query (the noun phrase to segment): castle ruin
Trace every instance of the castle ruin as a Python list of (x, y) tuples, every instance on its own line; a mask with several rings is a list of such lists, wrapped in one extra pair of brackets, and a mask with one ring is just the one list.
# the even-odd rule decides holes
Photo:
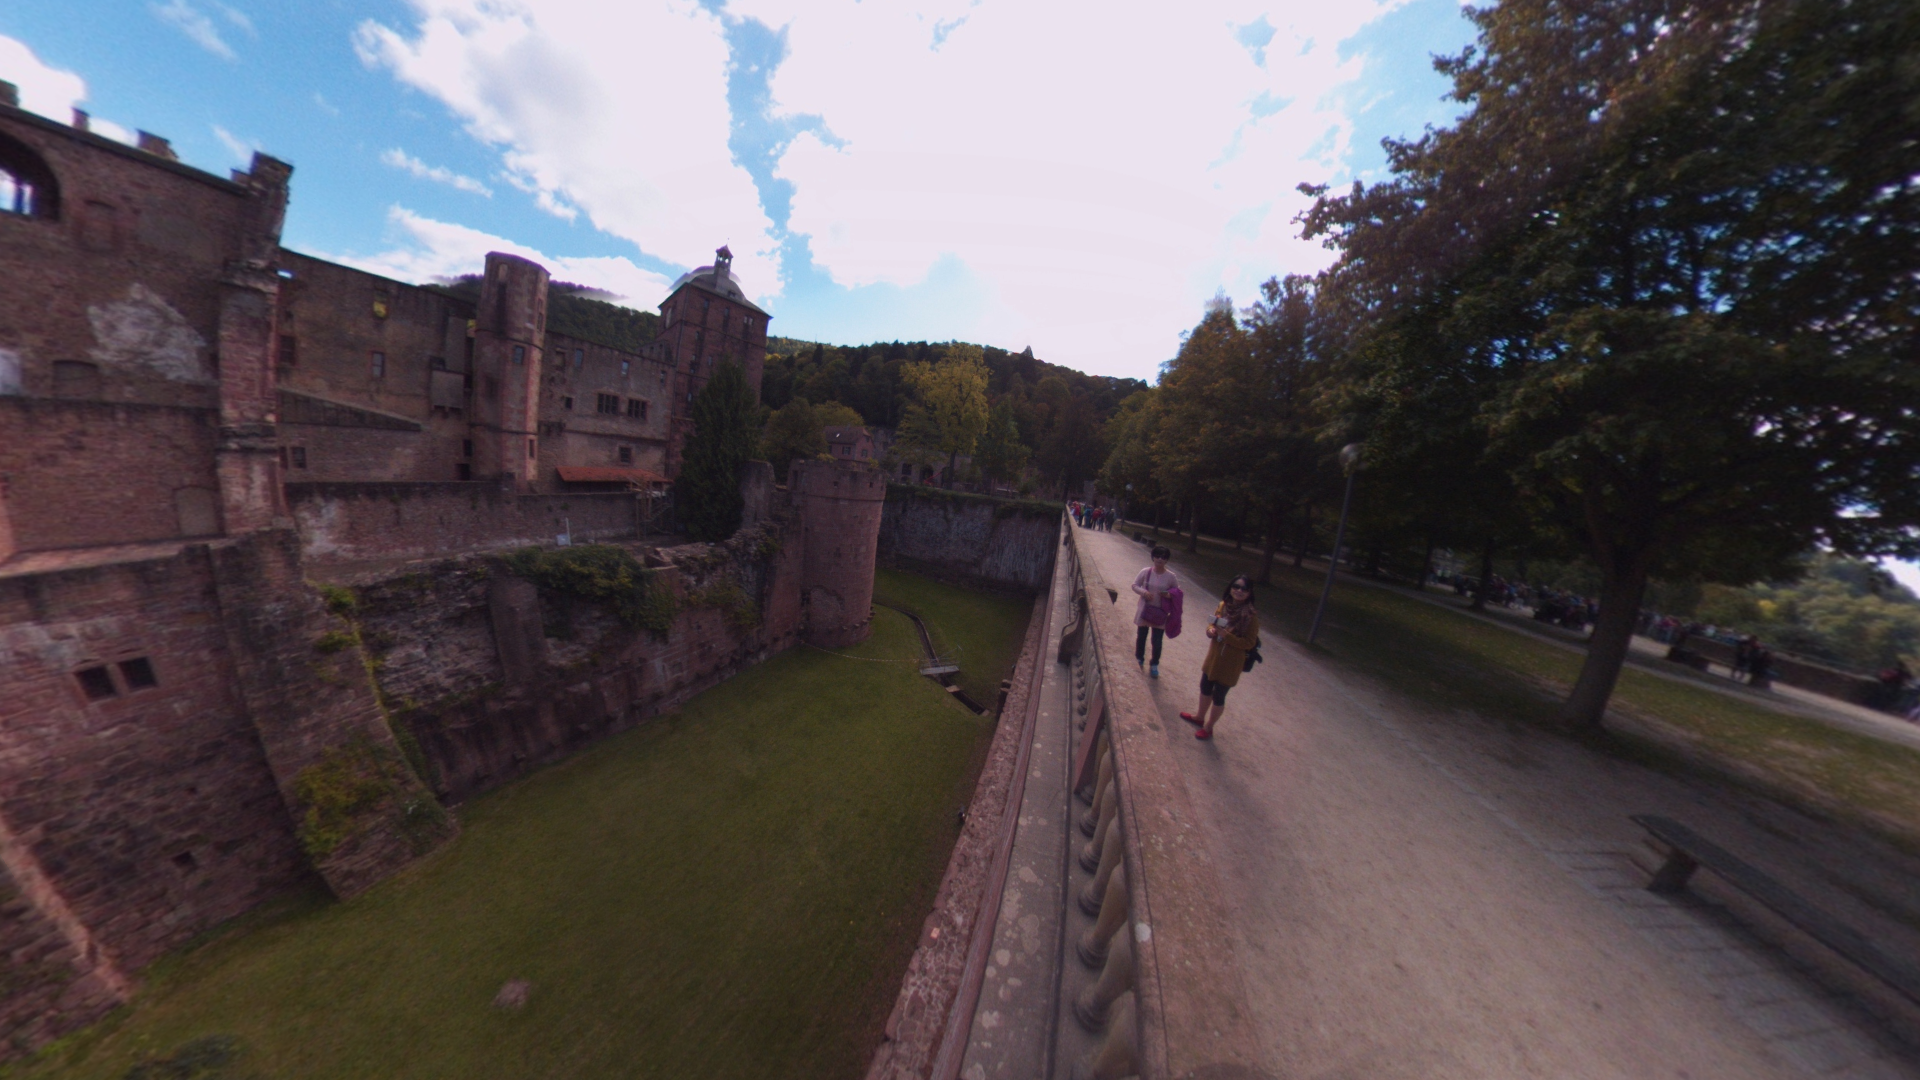
[(691, 426), (689, 405), (718, 363), (739, 363), (758, 392), (769, 320), (732, 277), (728, 250), (673, 285), (655, 339), (631, 349), (550, 330), (548, 271), (515, 255), (489, 254), (476, 291), (409, 285), (290, 251), (280, 245), (292, 167), (263, 154), (226, 179), (184, 165), (153, 135), (133, 148), (24, 111), (0, 82), (0, 1060), (39, 1045), (124, 1001), (140, 968), (195, 934), (316, 877), (341, 896), (362, 890), (444, 840), (455, 827), (440, 808), (654, 714), (798, 640), (838, 646), (866, 636), (884, 480), (857, 463), (799, 463), (786, 490), (759, 464), (744, 479), (748, 524), (727, 544), (627, 549), (644, 560), (671, 620), (645, 632), (561, 603), (484, 553), (537, 542), (634, 539), (653, 497), (677, 474)]

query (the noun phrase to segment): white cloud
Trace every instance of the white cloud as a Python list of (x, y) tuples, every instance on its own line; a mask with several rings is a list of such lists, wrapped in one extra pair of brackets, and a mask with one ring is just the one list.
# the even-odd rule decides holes
[(87, 89), (84, 79), (76, 73), (52, 67), (40, 59), (25, 43), (0, 34), (0, 79), (14, 83), (19, 91), (21, 108), (36, 114), (65, 121), (70, 118), (72, 108), (87, 100)]
[(493, 192), (480, 181), (452, 171), (443, 166), (431, 166), (398, 148), (391, 148), (381, 154), (380, 160), (385, 164), (403, 170), (416, 177), (447, 185), (459, 190), (477, 194), (490, 198)]
[[(88, 92), (84, 79), (76, 73), (52, 67), (44, 62), (24, 43), (0, 34), (0, 78), (13, 83), (18, 87), (23, 109), (64, 123), (71, 120), (73, 110), (87, 100)], [(123, 126), (96, 116), (90, 118), (90, 130), (105, 137), (131, 145), (135, 140), (135, 134)]]
[(544, 265), (555, 278), (603, 289), (622, 297), (628, 306), (651, 311), (666, 296), (671, 280), (620, 257), (555, 257), (505, 238), (461, 225), (428, 218), (396, 205), (387, 212), (393, 247), (371, 255), (316, 253), (319, 257), (396, 279), (418, 283), (482, 271), (486, 254), (495, 251), (522, 256)]
[(195, 8), (186, 0), (170, 0), (165, 4), (150, 4), (149, 8), (156, 17), (180, 30), (201, 47), (222, 58), (231, 61), (237, 59), (237, 54), (225, 41), (209, 16)]
[(213, 125), (212, 130), (216, 138), (226, 149), (237, 164), (249, 164), (253, 155), (261, 146), (256, 142), (242, 139), (236, 136), (220, 125)]
[(509, 181), (532, 192), (539, 206), (564, 218), (577, 211), (597, 227), (671, 263), (698, 264), (721, 242), (731, 242), (744, 283), (769, 294), (778, 288), (772, 238), (751, 177), (733, 161), (727, 144), (730, 119), (726, 98), (727, 48), (718, 16), (683, 0), (615, 7), (589, 0), (556, 0), (534, 8), (490, 0), (414, 0), (415, 24), (400, 30), (369, 20), (358, 28), (354, 42), (363, 60), (444, 102), (476, 137), (501, 148)]
[[(728, 9), (787, 29), (791, 52), (771, 84), (780, 110), (821, 116), (842, 145), (803, 135), (786, 151), (779, 172), (797, 188), (790, 228), (809, 235), (816, 260), (843, 284), (916, 282), (948, 254), (993, 282), (998, 300), (977, 332), (986, 339), (1030, 340), (1041, 354), (1078, 366), (1142, 374), (1174, 348), (1177, 330), (1198, 320), (1203, 302), (1220, 286), (1247, 301), (1265, 276), (1323, 266), (1328, 253), (1296, 238), (1292, 218), (1306, 204), (1293, 185), (1337, 172), (1350, 138), (1350, 123), (1328, 91), (1361, 75), (1361, 61), (1339, 59), (1335, 45), (1398, 2), (1213, 3), (1090, 13), (1084, 5), (1056, 2), (1002, 4), (741, 0)], [(1274, 32), (1255, 58), (1240, 29), (1262, 21)], [(935, 30), (964, 15), (969, 20), (933, 48)]]
[[(934, 335), (1031, 344), (1044, 356), (1087, 369), (1150, 376), (1218, 288), (1246, 302), (1269, 275), (1318, 270), (1331, 254), (1298, 238), (1294, 217), (1308, 205), (1294, 185), (1339, 176), (1349, 155), (1363, 54), (1342, 60), (1338, 44), (1406, 0), (1203, 0), (1173, 7), (1136, 4), (1093, 10), (1064, 0), (730, 0), (722, 14), (685, 0), (613, 10), (593, 0), (412, 0), (407, 25), (361, 24), (354, 39), (362, 59), (446, 104), (474, 136), (500, 149), (505, 178), (551, 214), (585, 221), (670, 263), (699, 264), (718, 241), (730, 242), (747, 285), (779, 312), (775, 232), (749, 174), (731, 154), (728, 101), (727, 20), (753, 19), (784, 32), (789, 51), (770, 81), (775, 115), (821, 120), (786, 147), (775, 173), (794, 187), (788, 229), (806, 237), (817, 264), (846, 288), (880, 285), (928, 295), (940, 281), (968, 283)], [(863, 338), (865, 325), (842, 327), (838, 337)]]

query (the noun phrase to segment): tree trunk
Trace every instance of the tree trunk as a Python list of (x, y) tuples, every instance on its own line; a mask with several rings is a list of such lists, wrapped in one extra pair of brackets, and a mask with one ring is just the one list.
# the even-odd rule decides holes
[(950, 457), (945, 486), (948, 490), (952, 490), (956, 481), (957, 467), (957, 450), (950, 452)]
[(1293, 566), (1297, 568), (1301, 567), (1312, 535), (1312, 502), (1303, 503), (1302, 529), (1298, 545), (1294, 554)]
[(1495, 550), (1495, 541), (1489, 537), (1484, 547), (1478, 584), (1469, 610), (1481, 611), (1485, 609), (1487, 595), (1489, 591)]
[(1415, 587), (1417, 591), (1424, 591), (1427, 579), (1431, 576), (1433, 567), (1433, 554), (1436, 546), (1430, 536), (1426, 542), (1421, 571)]
[(1163, 517), (1163, 508), (1161, 504), (1156, 502), (1154, 509), (1153, 533), (1156, 539), (1160, 536)]
[(1272, 579), (1272, 569), (1279, 543), (1279, 538), (1284, 516), (1282, 508), (1276, 503), (1269, 513), (1266, 530), (1264, 558), (1257, 584), (1270, 584)]
[(1643, 554), (1621, 572), (1604, 566), (1598, 619), (1589, 640), (1587, 656), (1575, 685), (1562, 710), (1562, 718), (1576, 728), (1595, 731), (1602, 727), (1607, 704), (1630, 648), (1632, 636), (1648, 582), (1650, 558)]
[(1235, 551), (1240, 553), (1244, 548), (1244, 543), (1246, 527), (1247, 508), (1243, 505), (1236, 524)]
[(1190, 533), (1187, 551), (1191, 553), (1197, 551), (1199, 535), (1197, 521), (1198, 498), (1190, 501), (1189, 508), (1188, 522)]

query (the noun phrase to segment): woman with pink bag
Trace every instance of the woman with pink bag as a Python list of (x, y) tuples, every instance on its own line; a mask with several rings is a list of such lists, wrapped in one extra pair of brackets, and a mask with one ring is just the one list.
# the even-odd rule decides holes
[(1159, 678), (1158, 665), (1170, 619), (1175, 620), (1173, 633), (1178, 633), (1174, 604), (1179, 600), (1177, 580), (1167, 567), (1171, 552), (1164, 546), (1156, 546), (1151, 550), (1152, 565), (1139, 572), (1131, 588), (1139, 598), (1136, 611), (1136, 661), (1143, 665), (1147, 664), (1147, 646), (1150, 636), (1152, 645), (1151, 666), (1147, 668), (1149, 677)]

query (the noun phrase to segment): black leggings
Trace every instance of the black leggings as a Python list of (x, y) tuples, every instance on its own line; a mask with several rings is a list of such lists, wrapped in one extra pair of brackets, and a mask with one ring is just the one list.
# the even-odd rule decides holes
[(1200, 683), (1200, 691), (1202, 695), (1211, 697), (1214, 706), (1223, 707), (1226, 696), (1231, 687), (1214, 682), (1203, 672)]
[(1136, 645), (1136, 659), (1144, 661), (1146, 657), (1146, 649), (1150, 629), (1152, 644), (1152, 663), (1157, 664), (1162, 654), (1164, 635), (1164, 628), (1143, 626), (1137, 626)]

